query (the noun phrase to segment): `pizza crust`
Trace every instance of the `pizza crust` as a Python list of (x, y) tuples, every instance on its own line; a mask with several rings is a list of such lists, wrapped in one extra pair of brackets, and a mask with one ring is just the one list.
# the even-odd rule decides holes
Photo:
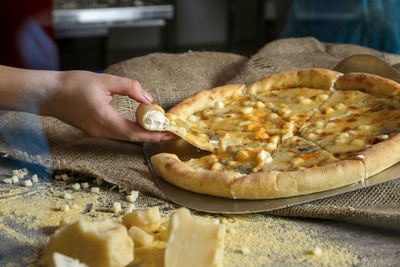
[(316, 88), (321, 89), (330, 90), (333, 86), (337, 78), (343, 74), (334, 71), (323, 69), (307, 69), (303, 70), (297, 70), (269, 76), (259, 81), (254, 82), (248, 86), (248, 93), (252, 95), (257, 95), (260, 91), (264, 92), (272, 90), (287, 88), (302, 87)]
[[(151, 161), (157, 172), (167, 181), (177, 186), (194, 192), (235, 199), (270, 199), (294, 196), (318, 192), (335, 188), (354, 183), (365, 179), (365, 169), (361, 160), (349, 160), (328, 164), (321, 167), (309, 168), (299, 171), (284, 172), (280, 171), (273, 171), (256, 173), (245, 175), (235, 172), (202, 171), (198, 171), (190, 167), (179, 159), (175, 154), (161, 153), (152, 157)], [(336, 179), (340, 175), (340, 180)]]
[(151, 157), (151, 161), (157, 173), (158, 173), (167, 181), (177, 186), (194, 192), (229, 198), (231, 198), (230, 185), (235, 179), (237, 175), (232, 172), (200, 171), (198, 171), (190, 167), (179, 159), (175, 154), (161, 153)]
[(387, 140), (376, 144), (364, 151), (360, 152), (358, 158), (364, 162), (366, 170), (368, 177), (374, 175), (395, 164), (400, 162), (400, 133), (393, 136)]
[(214, 88), (210, 90), (202, 90), (197, 93), (192, 97), (185, 100), (179, 104), (168, 111), (168, 113), (172, 114), (182, 119), (184, 119), (190, 115), (196, 113), (196, 112), (213, 106), (219, 101), (223, 101), (226, 99), (236, 95), (240, 95), (244, 93), (243, 89), (246, 87), (242, 84), (236, 84), (234, 85), (228, 85)]
[(400, 97), (400, 84), (394, 81), (387, 79), (381, 77), (376, 75), (371, 74), (359, 73), (349, 73), (339, 77), (335, 83), (334, 88), (337, 90), (358, 90), (362, 91), (378, 96), (385, 96), (391, 98), (396, 97), (396, 98)]

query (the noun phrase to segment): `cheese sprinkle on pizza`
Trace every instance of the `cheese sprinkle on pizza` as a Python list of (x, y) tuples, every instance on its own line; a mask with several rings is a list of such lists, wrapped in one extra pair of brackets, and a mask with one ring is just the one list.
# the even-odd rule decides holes
[(323, 69), (309, 69), (288, 72), (270, 76), (249, 85), (229, 85), (202, 91), (174, 107), (165, 115), (169, 122), (163, 129), (174, 133), (200, 149), (211, 151), (209, 155), (183, 162), (175, 154), (163, 153), (155, 155), (151, 159), (153, 165), (158, 174), (170, 183), (188, 190), (204, 194), (237, 199), (267, 199), (294, 196), (327, 190), (351, 184), (365, 179), (400, 161), (400, 84), (374, 75), (355, 73), (344, 75), (340, 73)]

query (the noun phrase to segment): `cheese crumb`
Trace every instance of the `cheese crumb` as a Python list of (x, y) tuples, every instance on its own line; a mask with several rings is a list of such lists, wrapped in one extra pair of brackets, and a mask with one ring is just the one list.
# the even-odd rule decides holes
[(81, 187), (79, 183), (76, 183), (72, 185), (72, 189), (73, 189), (77, 191), (81, 189)]
[(72, 196), (68, 193), (64, 193), (62, 197), (65, 199), (72, 199)]
[(257, 155), (257, 157), (260, 161), (261, 165), (263, 165), (267, 163), (269, 163), (273, 160), (270, 153), (267, 152), (263, 150), (261, 150)]
[(133, 202), (132, 203), (136, 201), (137, 197), (137, 194), (136, 196), (131, 194), (126, 196), (126, 200), (129, 202)]
[(122, 210), (121, 205), (122, 204), (118, 202), (114, 202), (113, 205), (113, 211), (115, 214), (119, 214)]
[(221, 163), (217, 162), (213, 164), (211, 168), (211, 170), (216, 171), (218, 171), (222, 169), (223, 167), (223, 165)]
[(62, 180), (66, 181), (70, 179), (70, 177), (65, 173), (60, 176)]
[(304, 98), (299, 101), (301, 103), (299, 104), (307, 105), (311, 104), (313, 101), (311, 99), (307, 98)]
[(253, 111), (253, 107), (246, 107), (242, 109), (242, 112), (245, 114), (249, 114)]
[(319, 128), (325, 127), (324, 126), (325, 122), (323, 120), (319, 120), (315, 122), (315, 126)]
[(257, 101), (256, 104), (256, 108), (261, 108), (265, 107), (265, 104), (259, 101)]
[(31, 187), (33, 184), (31, 180), (24, 180), (23, 183), (23, 185), (27, 187)]
[(191, 115), (187, 118), (191, 121), (194, 122), (198, 122), (200, 119), (200, 117), (195, 115)]
[(286, 108), (282, 108), (278, 110), (278, 113), (284, 117), (284, 118), (289, 116), (290, 115), (292, 111), (290, 109)]
[(317, 256), (322, 254), (322, 250), (318, 247), (316, 247), (311, 251), (312, 255), (313, 255)]
[(91, 190), (92, 193), (94, 193), (98, 194), (100, 192), (100, 188), (98, 187), (92, 187)]
[(217, 103), (216, 101), (216, 107), (219, 108), (224, 108), (225, 106), (225, 105), (222, 101), (218, 101)]
[(250, 253), (250, 249), (246, 247), (242, 247), (241, 249), (241, 253), (246, 255)]
[(326, 94), (322, 94), (317, 96), (320, 100), (324, 100), (328, 99), (329, 95)]
[(279, 117), (280, 116), (276, 113), (271, 113), (270, 116), (271, 119), (278, 119)]
[(346, 104), (345, 106), (343, 103), (339, 103), (337, 104), (333, 107), (337, 110), (341, 110), (346, 108)]
[(34, 174), (32, 177), (32, 181), (33, 183), (37, 183), (39, 180), (37, 174)]
[(68, 212), (70, 210), (70, 206), (67, 204), (63, 204), (62, 206), (61, 204), (60, 210), (64, 212)]
[(132, 213), (136, 208), (135, 204), (131, 203), (129, 204), (128, 204), (125, 210), (125, 214), (130, 213)]
[(18, 176), (13, 176), (11, 177), (12, 183), (18, 183), (19, 181), (19, 180)]
[(82, 188), (86, 189), (90, 187), (88, 183), (86, 181), (85, 183), (81, 183)]
[(5, 179), (2, 181), (6, 184), (12, 184), (12, 179)]
[(291, 162), (294, 167), (298, 167), (301, 166), (304, 162), (305, 161), (301, 158), (294, 158)]

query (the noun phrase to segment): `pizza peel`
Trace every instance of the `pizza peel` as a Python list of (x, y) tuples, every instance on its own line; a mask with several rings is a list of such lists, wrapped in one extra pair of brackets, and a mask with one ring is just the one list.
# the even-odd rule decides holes
[(195, 210), (212, 213), (222, 213), (231, 214), (249, 213), (269, 211), (288, 207), (345, 193), (361, 189), (400, 178), (400, 163), (397, 164), (367, 179), (363, 182), (359, 182), (354, 184), (330, 190), (299, 196), (275, 199), (261, 200), (236, 200), (206, 195), (193, 192), (175, 186), (162, 179), (155, 171), (150, 161), (150, 157), (156, 154), (164, 152), (176, 154), (183, 161), (207, 155), (210, 152), (202, 151), (179, 138), (178, 140), (162, 141), (159, 143), (144, 143), (143, 148), (146, 160), (149, 166), (152, 175), (152, 179), (169, 200), (176, 204)]

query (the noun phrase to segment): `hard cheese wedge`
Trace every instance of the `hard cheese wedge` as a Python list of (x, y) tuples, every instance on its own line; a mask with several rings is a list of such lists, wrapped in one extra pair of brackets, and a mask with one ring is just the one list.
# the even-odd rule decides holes
[(109, 221), (99, 222), (88, 222), (81, 220), (66, 226), (58, 230), (50, 239), (50, 241), (45, 250), (45, 257), (42, 263), (46, 266), (54, 267), (53, 254), (57, 252), (80, 261), (89, 266), (104, 267), (121, 267), (130, 263), (133, 259), (133, 251), (134, 245), (132, 240), (129, 236), (125, 227), (121, 224)]
[(188, 266), (195, 267), (222, 266), (223, 250), (224, 243), (225, 225), (210, 221), (200, 217), (192, 216), (189, 210), (184, 208), (180, 208), (171, 215), (168, 238), (166, 246), (164, 266), (167, 267), (173, 267)]

